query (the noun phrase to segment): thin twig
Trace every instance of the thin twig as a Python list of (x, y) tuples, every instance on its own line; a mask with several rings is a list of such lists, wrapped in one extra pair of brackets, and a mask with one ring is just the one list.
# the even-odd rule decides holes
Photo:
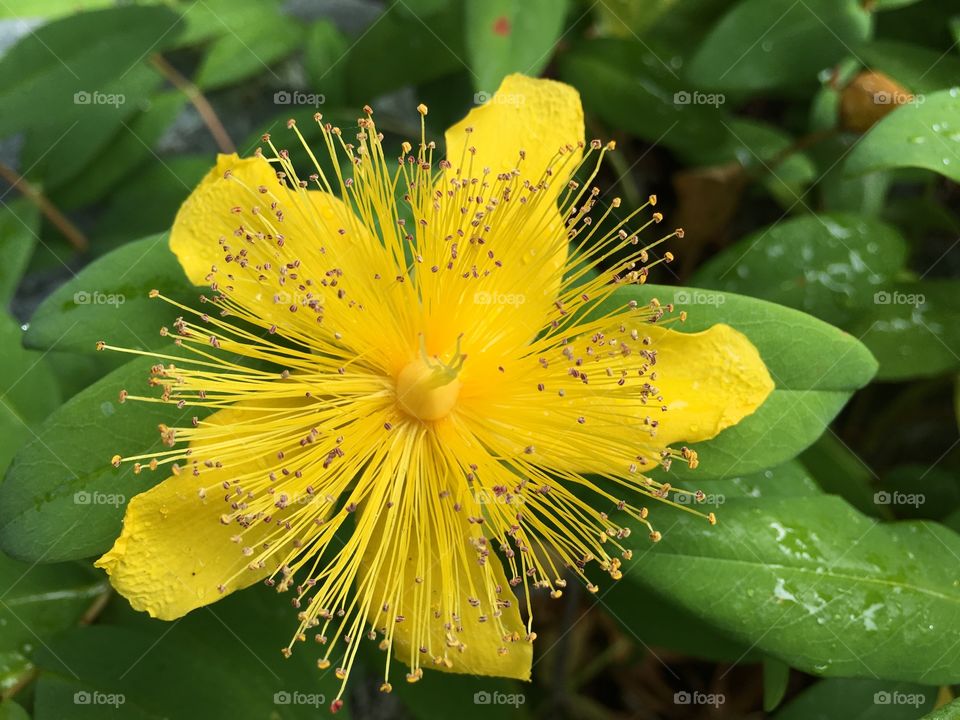
[(197, 86), (178, 71), (160, 54), (154, 54), (151, 58), (151, 62), (158, 71), (178, 89), (183, 92), (196, 109), (207, 127), (210, 131), (221, 151), (225, 153), (235, 153), (237, 149), (210, 103)]
[(88, 248), (89, 242), (85, 235), (55, 206), (50, 201), (40, 190), (14, 170), (0, 162), (0, 176), (8, 183), (21, 192), (24, 197), (32, 203), (36, 205), (52, 224), (58, 228), (71, 244), (78, 250), (83, 251)]

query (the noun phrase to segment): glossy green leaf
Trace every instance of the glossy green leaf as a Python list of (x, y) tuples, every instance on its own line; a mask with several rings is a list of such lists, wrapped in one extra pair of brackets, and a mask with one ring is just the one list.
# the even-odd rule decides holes
[(876, 503), (874, 497), (876, 490), (872, 483), (875, 479), (874, 471), (835, 435), (827, 433), (802, 453), (799, 459), (817, 483), (825, 492), (843, 497), (854, 507), (865, 514), (890, 519), (894, 517), (888, 506)]
[(930, 93), (954, 86), (960, 77), (960, 58), (923, 47), (901, 42), (875, 40), (857, 48), (857, 56), (868, 64), (870, 69), (882, 72), (890, 76), (914, 93)]
[(960, 113), (960, 88), (953, 88), (925, 95), (922, 102), (916, 101), (899, 107), (874, 126), (852, 151), (845, 162), (845, 169), (850, 175), (894, 168), (921, 168), (940, 173), (956, 182), (960, 182)]
[(12, 700), (0, 702), (0, 720), (30, 720), (30, 716), (24, 708)]
[[(534, 701), (529, 684), (523, 684), (499, 678), (453, 674), (444, 674), (441, 678), (435, 674), (427, 674), (421, 683), (394, 683), (394, 691), (414, 720), (432, 720), (438, 717), (437, 707), (457, 708), (457, 717), (461, 720), (524, 720), (532, 716), (530, 711)], [(393, 672), (406, 672), (405, 666), (395, 662)], [(378, 669), (381, 660), (376, 658)]]
[[(278, 649), (286, 645), (296, 628), (296, 615), (285, 599), (261, 586), (234, 595), (172, 623), (139, 618), (104, 623), (67, 633), (37, 651), (36, 661), (41, 670), (35, 701), (35, 720), (52, 720), (62, 718), (182, 718), (249, 717), (285, 719), (326, 716), (339, 687), (332, 668), (324, 673), (317, 670), (315, 644), (297, 644), (292, 656), (285, 660)], [(348, 694), (344, 715), (351, 716)]]
[(147, 53), (161, 50), (177, 35), (178, 16), (165, 7), (129, 5), (68, 16), (50, 23), (26, 35), (0, 59), (0, 105), (5, 109), (0, 118), (0, 138), (26, 127), (41, 124), (54, 124), (67, 130), (75, 120), (96, 105), (109, 105), (107, 98), (96, 95), (146, 57)]
[(740, 0), (713, 28), (692, 59), (686, 74), (690, 82), (701, 87), (734, 90), (757, 90), (815, 83), (819, 72), (840, 60), (850, 52), (849, 48), (858, 44), (868, 36), (871, 26), (870, 15), (857, 0), (807, 0), (798, 3), (791, 0)]
[(211, 154), (204, 153), (196, 155), (180, 155), (161, 162), (147, 162), (142, 171), (131, 178), (110, 195), (108, 204), (97, 224), (95, 233), (101, 247), (108, 247), (154, 233), (166, 232), (171, 226), (177, 211), (182, 203), (215, 162)]
[(511, 0), (467, 0), (465, 7), (464, 27), (467, 55), (474, 76), (474, 89), (491, 96), (506, 75), (515, 72), (537, 76), (550, 60), (556, 43), (562, 32), (568, 5), (567, 0), (529, 0), (523, 3), (516, 3)]
[(879, 379), (890, 380), (938, 375), (960, 367), (960, 308), (956, 301), (960, 293), (960, 282), (953, 280), (928, 280), (887, 284), (875, 293), (874, 304), (849, 324), (848, 329), (862, 341), (880, 361)]
[(0, 488), (0, 549), (16, 558), (46, 562), (83, 558), (105, 552), (120, 532), (121, 521), (128, 499), (166, 478), (162, 471), (136, 474), (128, 463), (116, 469), (110, 464), (113, 454), (147, 452), (162, 448), (157, 427), (162, 421), (172, 425), (189, 414), (167, 405), (148, 403), (118, 403), (119, 390), (126, 389), (133, 394), (154, 395), (155, 389), (148, 386), (149, 368), (156, 360), (144, 357), (128, 363), (70, 399), (40, 425), (36, 437), (18, 452)]
[(857, 315), (863, 306), (872, 304), (874, 293), (902, 271), (907, 251), (906, 242), (895, 228), (882, 222), (851, 214), (837, 213), (803, 216), (782, 221), (752, 233), (712, 258), (694, 274), (692, 281), (699, 286), (744, 293), (799, 309), (839, 325), (844, 325)]
[(692, 88), (653, 50), (629, 41), (605, 39), (581, 43), (574, 51), (562, 55), (559, 63), (561, 79), (579, 88), (586, 111), (597, 116), (612, 127), (625, 130), (645, 140), (672, 149), (689, 157), (700, 149), (722, 147), (730, 145), (730, 136), (723, 124), (725, 113), (721, 96), (707, 94), (694, 97)]
[(314, 23), (308, 28), (304, 44), (304, 62), (310, 81), (310, 91), (324, 95), (324, 104), (328, 106), (336, 106), (346, 102), (347, 92), (345, 83), (346, 67), (344, 62), (349, 46), (347, 38), (329, 21), (322, 20)]
[(5, 313), (0, 313), (0, 345), (3, 349), (0, 359), (0, 474), (4, 471), (19, 448), (33, 438), (37, 426), (59, 403), (60, 398), (51, 369), (41, 354), (21, 349), (22, 332), (18, 324)]
[(462, 3), (453, 3), (448, 11), (426, 16), (410, 12), (401, 12), (402, 4), (397, 3), (384, 11), (352, 45), (345, 59), (349, 102), (358, 104), (369, 103), (382, 94), (410, 85), (415, 85), (439, 78), (465, 68), (462, 25)]
[(786, 694), (790, 673), (790, 669), (788, 665), (774, 658), (764, 658), (763, 665), (763, 688), (764, 692), (763, 707), (766, 712), (771, 712), (780, 704)]
[(161, 300), (148, 298), (149, 291), (156, 288), (172, 299), (192, 305), (197, 305), (200, 290), (191, 285), (169, 247), (165, 233), (126, 244), (89, 265), (73, 278), (62, 285), (43, 302), (31, 319), (25, 338), (26, 346), (34, 348), (95, 352), (96, 342), (103, 340), (113, 345), (138, 349), (154, 349), (170, 342), (159, 335), (160, 328), (171, 324), (183, 312)]
[(933, 688), (910, 683), (896, 683), (874, 679), (828, 679), (819, 682), (804, 691), (779, 712), (774, 715), (774, 720), (915, 720), (917, 713), (932, 706), (936, 694)]
[(158, 163), (155, 148), (156, 143), (183, 109), (188, 100), (180, 90), (171, 90), (152, 95), (141, 104), (137, 113), (116, 130), (103, 150), (82, 168), (74, 179), (50, 193), (60, 209), (72, 209), (87, 205), (102, 198), (121, 181), (137, 168), (148, 162)]
[(16, 651), (27, 654), (52, 635), (75, 625), (95, 600), (107, 590), (108, 585), (102, 574), (79, 564), (67, 563), (48, 565), (31, 564), (15, 561), (0, 554), (0, 588), (4, 589), (0, 597), (0, 628), (4, 629), (0, 637), (0, 651)]
[(266, 74), (276, 85), (281, 82), (280, 75), (272, 68), (275, 64), (292, 54), (299, 45), (304, 35), (304, 26), (281, 12), (275, 2), (256, 6), (261, 12), (244, 17), (244, 24), (236, 24), (212, 43), (197, 73), (195, 81), (199, 88), (210, 90), (232, 85), (254, 76)]
[(960, 716), (960, 700), (954, 700), (954, 701), (935, 710), (923, 716), (922, 720), (957, 720)]
[[(607, 612), (622, 624), (629, 633), (645, 645), (664, 649), (705, 660), (746, 663), (762, 660), (761, 655), (746, 644), (735, 639), (710, 623), (710, 618), (698, 611), (678, 607), (668, 598), (659, 594), (654, 587), (621, 581), (605, 586), (592, 598)], [(821, 494), (820, 489), (798, 462), (791, 461), (782, 465), (759, 472), (720, 480), (698, 479), (695, 486), (704, 492), (706, 498), (699, 506), (704, 512), (711, 511), (721, 515), (728, 500), (748, 498), (790, 498)], [(675, 521), (672, 509), (653, 506), (655, 522), (669, 523)], [(637, 617), (651, 617), (663, 612), (664, 607), (670, 607), (669, 622), (638, 622)]]
[(665, 539), (646, 552), (629, 568), (626, 580), (657, 591), (676, 604), (698, 614), (734, 638), (803, 671), (819, 675), (874, 677), (932, 684), (954, 683), (960, 678), (960, 649), (952, 631), (960, 617), (960, 593), (953, 564), (942, 561), (945, 556), (960, 555), (960, 536), (935, 523), (914, 522), (885, 525), (858, 513), (841, 499), (831, 496), (730, 500), (722, 507), (716, 527), (684, 513), (656, 519)]
[[(10, 690), (22, 684), (34, 671), (34, 667), (28, 658), (18, 651), (0, 651), (0, 696), (7, 697)], [(0, 718), (4, 717), (0, 712)]]
[(23, 199), (15, 199), (0, 206), (0, 307), (5, 307), (12, 297), (30, 260), (36, 244), (39, 227), (39, 212), (36, 206)]
[[(111, 140), (148, 102), (148, 98), (162, 83), (162, 77), (150, 66), (136, 63), (121, 77), (110, 81), (97, 89), (100, 95), (90, 95), (90, 103), (78, 105), (73, 122), (67, 129), (59, 124), (38, 124), (28, 128), (21, 156), (21, 162), (29, 177), (41, 181), (46, 193), (51, 194), (58, 188), (70, 183), (80, 171), (102, 152), (113, 153), (118, 149), (111, 146)], [(100, 97), (106, 102), (96, 102)]]

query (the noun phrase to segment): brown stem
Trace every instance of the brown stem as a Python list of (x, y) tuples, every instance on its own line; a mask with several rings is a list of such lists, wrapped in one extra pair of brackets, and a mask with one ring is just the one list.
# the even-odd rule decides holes
[(89, 244), (85, 235), (29, 181), (14, 170), (0, 162), (0, 176), (13, 187), (20, 191), (25, 198), (37, 206), (50, 222), (58, 228), (71, 244), (78, 250), (83, 251), (87, 249)]
[(151, 62), (158, 71), (179, 90), (183, 92), (196, 109), (211, 133), (221, 151), (225, 153), (231, 153), (236, 152), (236, 148), (213, 108), (198, 87), (178, 71), (160, 54), (154, 54), (151, 58)]

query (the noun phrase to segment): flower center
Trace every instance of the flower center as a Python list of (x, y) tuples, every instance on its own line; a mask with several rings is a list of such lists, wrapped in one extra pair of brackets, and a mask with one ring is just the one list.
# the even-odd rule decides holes
[(456, 405), (461, 386), (458, 376), (466, 356), (460, 354), (459, 341), (455, 357), (448, 365), (438, 360), (431, 361), (426, 355), (425, 348), (421, 347), (421, 357), (407, 364), (396, 378), (396, 389), (397, 401), (402, 410), (413, 417), (426, 421), (438, 420), (448, 415)]

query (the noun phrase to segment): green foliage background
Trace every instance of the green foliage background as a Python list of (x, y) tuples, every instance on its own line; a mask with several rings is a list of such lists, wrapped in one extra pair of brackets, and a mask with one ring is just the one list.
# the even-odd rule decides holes
[[(109, 0), (0, 0), (0, 471), (0, 720), (71, 718), (316, 717), (335, 694), (335, 679), (318, 672), (308, 647), (285, 662), (279, 653), (293, 627), (293, 611), (265, 588), (245, 591), (170, 624), (134, 613), (90, 564), (118, 535), (126, 500), (156, 480), (108, 464), (117, 447), (150, 447), (167, 408), (117, 404), (117, 388), (143, 386), (149, 361), (93, 352), (102, 336), (121, 346), (158, 349), (168, 312), (145, 297), (153, 286), (188, 303), (197, 297), (164, 242), (176, 209), (225, 147), (251, 153), (263, 132), (280, 133), (291, 115), (306, 129), (315, 110), (345, 126), (370, 102), (390, 145), (418, 134), (417, 102), (429, 104), (428, 133), (436, 139), (513, 71), (559, 78), (581, 91), (590, 136), (616, 140), (618, 149), (601, 175), (602, 202), (619, 195), (626, 211), (655, 192), (667, 221), (688, 231), (671, 249), (679, 261), (657, 269), (654, 285), (619, 292), (685, 306), (689, 332), (726, 321), (748, 335), (764, 357), (777, 388), (757, 414), (698, 448), (702, 466), (676, 476), (703, 489), (722, 521), (713, 528), (667, 508), (657, 509), (664, 542), (639, 545), (622, 581), (593, 596), (574, 589), (540, 609), (533, 683), (434, 674), (387, 697), (376, 692), (379, 656), (362, 657), (344, 713), (356, 718), (688, 718), (960, 718), (953, 696), (960, 683), (960, 390), (960, 89), (960, 2), (939, 0), (179, 0), (113, 3)], [(483, 703), (483, 697), (521, 697), (523, 703)], [(284, 691), (308, 699), (284, 703)]]

